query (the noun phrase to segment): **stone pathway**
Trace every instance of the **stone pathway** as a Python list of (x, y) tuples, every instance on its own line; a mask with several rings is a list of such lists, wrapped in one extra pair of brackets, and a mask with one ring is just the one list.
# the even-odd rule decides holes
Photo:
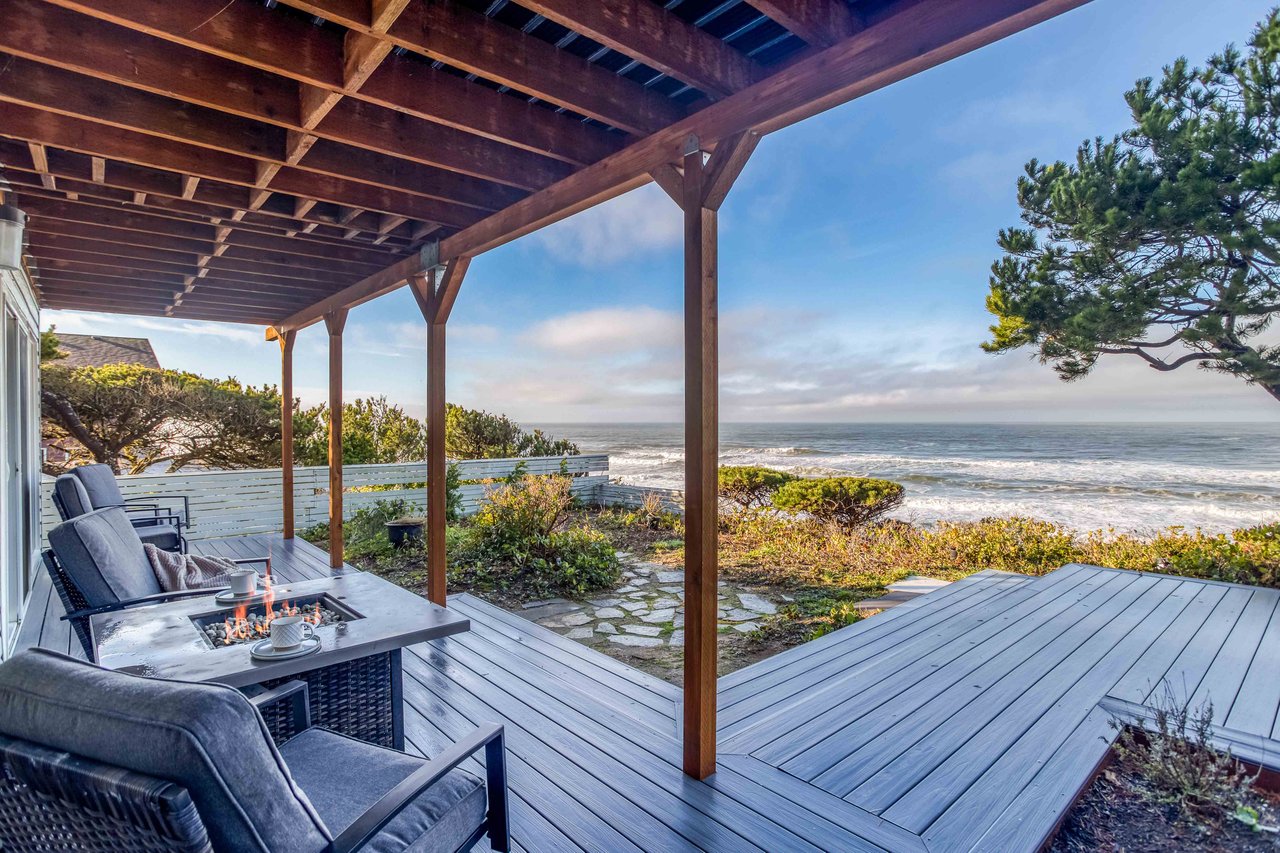
[[(622, 585), (606, 594), (586, 601), (558, 599), (526, 603), (520, 615), (571, 638), (591, 645), (602, 644), (639, 648), (652, 648), (682, 644), (684, 639), (683, 587), (684, 573), (664, 565), (640, 561), (630, 553), (618, 552), (623, 564)], [(778, 603), (722, 581), (718, 591), (719, 631), (747, 633), (760, 629), (763, 619), (777, 613)]]

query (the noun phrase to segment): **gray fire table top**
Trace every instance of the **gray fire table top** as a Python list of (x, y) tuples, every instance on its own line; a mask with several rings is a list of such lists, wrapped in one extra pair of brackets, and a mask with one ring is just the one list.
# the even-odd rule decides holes
[(470, 620), (385, 580), (363, 571), (330, 577), (275, 586), (276, 606), (285, 600), (315, 601), (320, 596), (353, 616), (341, 625), (325, 625), (314, 629), (322, 648), (312, 655), (275, 661), (256, 661), (250, 654), (252, 643), (213, 645), (198, 624), (210, 615), (232, 617), (237, 606), (217, 604), (212, 595), (93, 616), (92, 627), (101, 666), (148, 676), (194, 681), (211, 681), (241, 687), (468, 631)]

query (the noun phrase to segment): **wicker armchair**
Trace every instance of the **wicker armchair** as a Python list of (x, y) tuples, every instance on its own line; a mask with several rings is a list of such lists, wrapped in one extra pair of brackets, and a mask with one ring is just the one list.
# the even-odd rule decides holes
[[(185, 553), (188, 544), (181, 531), (190, 526), (190, 508), (187, 496), (125, 498), (110, 467), (101, 463), (79, 466), (56, 478), (52, 495), (54, 504), (61, 518), (65, 521), (93, 511), (117, 506), (126, 513), (141, 539), (164, 550)], [(175, 507), (180, 501), (181, 509)]]
[[(494, 850), (509, 850), (503, 727), (487, 724), (430, 761), (309, 727), (306, 683), (289, 682), (250, 700), (230, 687), (144, 678), (111, 671), (42, 649), (33, 648), (0, 665), (0, 849), (7, 851), (89, 850), (116, 851), (312, 851), (328, 853), (355, 851), (467, 851), (487, 836)], [(303, 732), (276, 749), (254, 705), (291, 701)], [(458, 768), (483, 747), (485, 781)]]
[[(90, 629), (90, 618), (97, 614), (187, 597), (213, 594), (214, 588), (164, 592), (161, 588), (137, 534), (122, 509), (113, 507), (77, 516), (55, 527), (49, 534), (50, 549), (43, 552), (43, 561), (66, 612), (62, 619), (70, 621), (88, 659), (97, 660)], [(240, 564), (265, 563), (266, 557), (238, 559), (231, 561)]]

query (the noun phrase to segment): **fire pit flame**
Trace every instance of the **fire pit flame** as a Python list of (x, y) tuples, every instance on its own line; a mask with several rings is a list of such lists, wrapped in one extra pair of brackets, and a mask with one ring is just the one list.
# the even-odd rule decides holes
[(250, 614), (247, 604), (238, 605), (232, 616), (224, 617), (221, 622), (212, 621), (204, 626), (203, 630), (214, 645), (224, 646), (253, 641), (269, 636), (272, 621), (288, 616), (301, 616), (303, 620), (317, 627), (344, 622), (343, 615), (328, 608), (320, 601), (303, 605), (294, 604), (285, 598), (277, 608), (274, 603), (274, 592), (268, 584), (261, 612)]

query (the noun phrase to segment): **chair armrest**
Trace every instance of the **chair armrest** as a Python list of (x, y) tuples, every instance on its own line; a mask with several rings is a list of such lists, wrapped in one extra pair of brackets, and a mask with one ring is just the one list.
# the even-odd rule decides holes
[(90, 608), (85, 608), (68, 613), (61, 617), (62, 621), (82, 618), (104, 613), (117, 611), (135, 607), (192, 597), (213, 595), (227, 587), (212, 587), (208, 588), (193, 589), (165, 592)]
[(152, 514), (141, 517), (133, 517), (129, 519), (131, 525), (136, 529), (142, 528), (165, 522), (173, 524), (176, 528), (181, 529), (183, 525), (183, 521), (181, 515), (170, 513), (162, 513), (157, 509)]
[(228, 558), (230, 563), (231, 562), (238, 565), (260, 563), (265, 563), (269, 561), (271, 557), (265, 556), (260, 557), (248, 558)]
[(286, 699), (291, 702), (293, 717), (293, 731), (300, 732), (310, 728), (312, 723), (310, 713), (308, 682), (300, 680), (293, 680), (269, 689), (257, 688), (260, 692), (246, 693), (247, 698), (260, 712), (265, 707)]
[(496, 724), (484, 724), (406, 778), (371, 806), (333, 841), (332, 848), (335, 853), (350, 853), (361, 848), (375, 837), (380, 830), (419, 795), (439, 781), (479, 749), (485, 747), (489, 806), (489, 826), (490, 840), (494, 849), (508, 850), (504, 733), (503, 726)]
[[(183, 507), (181, 514), (174, 510), (168, 510), (169, 515), (175, 519), (175, 524), (179, 527), (190, 527), (190, 520), (189, 497), (185, 495), (178, 495), (174, 496), (143, 496), (125, 499), (125, 509), (127, 513), (136, 509), (150, 509), (157, 512), (164, 508), (156, 501), (166, 501), (181, 500)], [(150, 503), (138, 503), (145, 500)]]

